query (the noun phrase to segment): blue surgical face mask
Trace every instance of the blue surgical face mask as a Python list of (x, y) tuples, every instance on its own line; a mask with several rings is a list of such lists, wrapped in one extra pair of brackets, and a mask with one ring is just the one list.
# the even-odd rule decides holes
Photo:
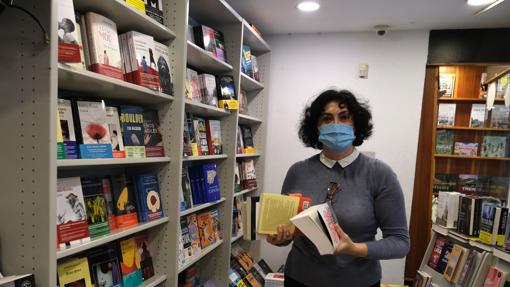
[(334, 153), (339, 153), (351, 146), (355, 138), (353, 127), (349, 125), (341, 124), (327, 124), (319, 127), (319, 136), (318, 140), (328, 149)]

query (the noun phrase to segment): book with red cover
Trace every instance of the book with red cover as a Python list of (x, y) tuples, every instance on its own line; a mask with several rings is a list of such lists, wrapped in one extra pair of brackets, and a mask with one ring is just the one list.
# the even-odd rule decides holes
[(102, 183), (103, 193), (105, 199), (107, 210), (108, 219), (110, 230), (114, 230), (118, 228), (115, 219), (115, 211), (112, 193), (111, 190), (111, 185), (110, 178), (106, 177), (101, 179)]
[(428, 264), (431, 268), (436, 269), (438, 265), (441, 255), (443, 247), (444, 246), (446, 242), (446, 238), (442, 237), (443, 236), (438, 236), (435, 242), (434, 247), (429, 257)]
[(71, 177), (67, 178), (58, 178), (57, 181), (57, 238), (58, 244), (63, 244), (89, 237), (90, 235), (87, 220), (87, 216), (80, 178), (81, 177)]
[(201, 213), (197, 215), (197, 221), (200, 240), (202, 248), (205, 248), (216, 242), (216, 235), (214, 231), (212, 214), (209, 210), (208, 212)]
[(498, 287), (503, 286), (504, 282), (506, 279), (507, 273), (502, 271), (498, 267), (494, 266), (491, 266), (488, 271), (483, 287)]
[(59, 0), (58, 2), (58, 62), (80, 63), (81, 59), (79, 41), (80, 36), (77, 32), (76, 16), (75, 16), (73, 0)]
[[(127, 52), (129, 60), (126, 66), (126, 78), (136, 84), (155, 90), (159, 90), (160, 86), (159, 75), (157, 68), (157, 64), (154, 56), (155, 54), (155, 46), (153, 37), (145, 34), (134, 31), (131, 31), (126, 34), (125, 42), (127, 46)], [(126, 49), (125, 45), (122, 49)]]

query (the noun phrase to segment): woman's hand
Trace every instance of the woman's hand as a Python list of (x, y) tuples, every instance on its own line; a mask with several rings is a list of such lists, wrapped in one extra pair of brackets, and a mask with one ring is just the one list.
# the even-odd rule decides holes
[(336, 249), (334, 255), (342, 254), (346, 254), (359, 257), (366, 257), (368, 252), (367, 244), (363, 243), (354, 243), (350, 238), (341, 228), (338, 224), (335, 224), (335, 229), (340, 239), (340, 244)]
[(277, 234), (273, 235), (269, 235), (266, 237), (266, 241), (271, 244), (277, 246), (282, 246), (286, 245), (290, 243), (293, 237), (293, 236), (290, 231), (285, 225), (281, 224), (277, 226)]

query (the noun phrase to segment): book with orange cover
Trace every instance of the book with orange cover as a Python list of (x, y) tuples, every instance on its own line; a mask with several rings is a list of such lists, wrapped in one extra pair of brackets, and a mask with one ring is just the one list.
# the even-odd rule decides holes
[(216, 236), (215, 232), (213, 228), (213, 221), (212, 214), (209, 210), (209, 212), (205, 212), (197, 215), (197, 221), (200, 240), (202, 248), (205, 248), (216, 242)]

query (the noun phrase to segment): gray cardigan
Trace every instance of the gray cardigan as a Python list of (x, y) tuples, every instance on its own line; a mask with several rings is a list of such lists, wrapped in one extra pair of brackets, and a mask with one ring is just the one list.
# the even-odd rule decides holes
[[(312, 198), (312, 204), (319, 204), (325, 202), (330, 181), (340, 182), (341, 190), (335, 194), (332, 203), (341, 227), (351, 238), (355, 242), (359, 243), (364, 242), (368, 247), (368, 256), (364, 258), (347, 255), (332, 255), (320, 256), (315, 247), (306, 237), (294, 237), (292, 248), (287, 259), (285, 273), (292, 278), (312, 287), (317, 286), (370, 286), (378, 282), (381, 278), (381, 268), (379, 260), (386, 259), (403, 258), (407, 253), (410, 245), (403, 194), (401, 187), (395, 174), (390, 167), (381, 161), (361, 154), (351, 163), (344, 168), (337, 163), (331, 169), (322, 163), (318, 154), (308, 159), (296, 163), (289, 169), (282, 188), (282, 194), (295, 193), (300, 193), (304, 196)], [(377, 228), (382, 229), (383, 239), (375, 241)]]

